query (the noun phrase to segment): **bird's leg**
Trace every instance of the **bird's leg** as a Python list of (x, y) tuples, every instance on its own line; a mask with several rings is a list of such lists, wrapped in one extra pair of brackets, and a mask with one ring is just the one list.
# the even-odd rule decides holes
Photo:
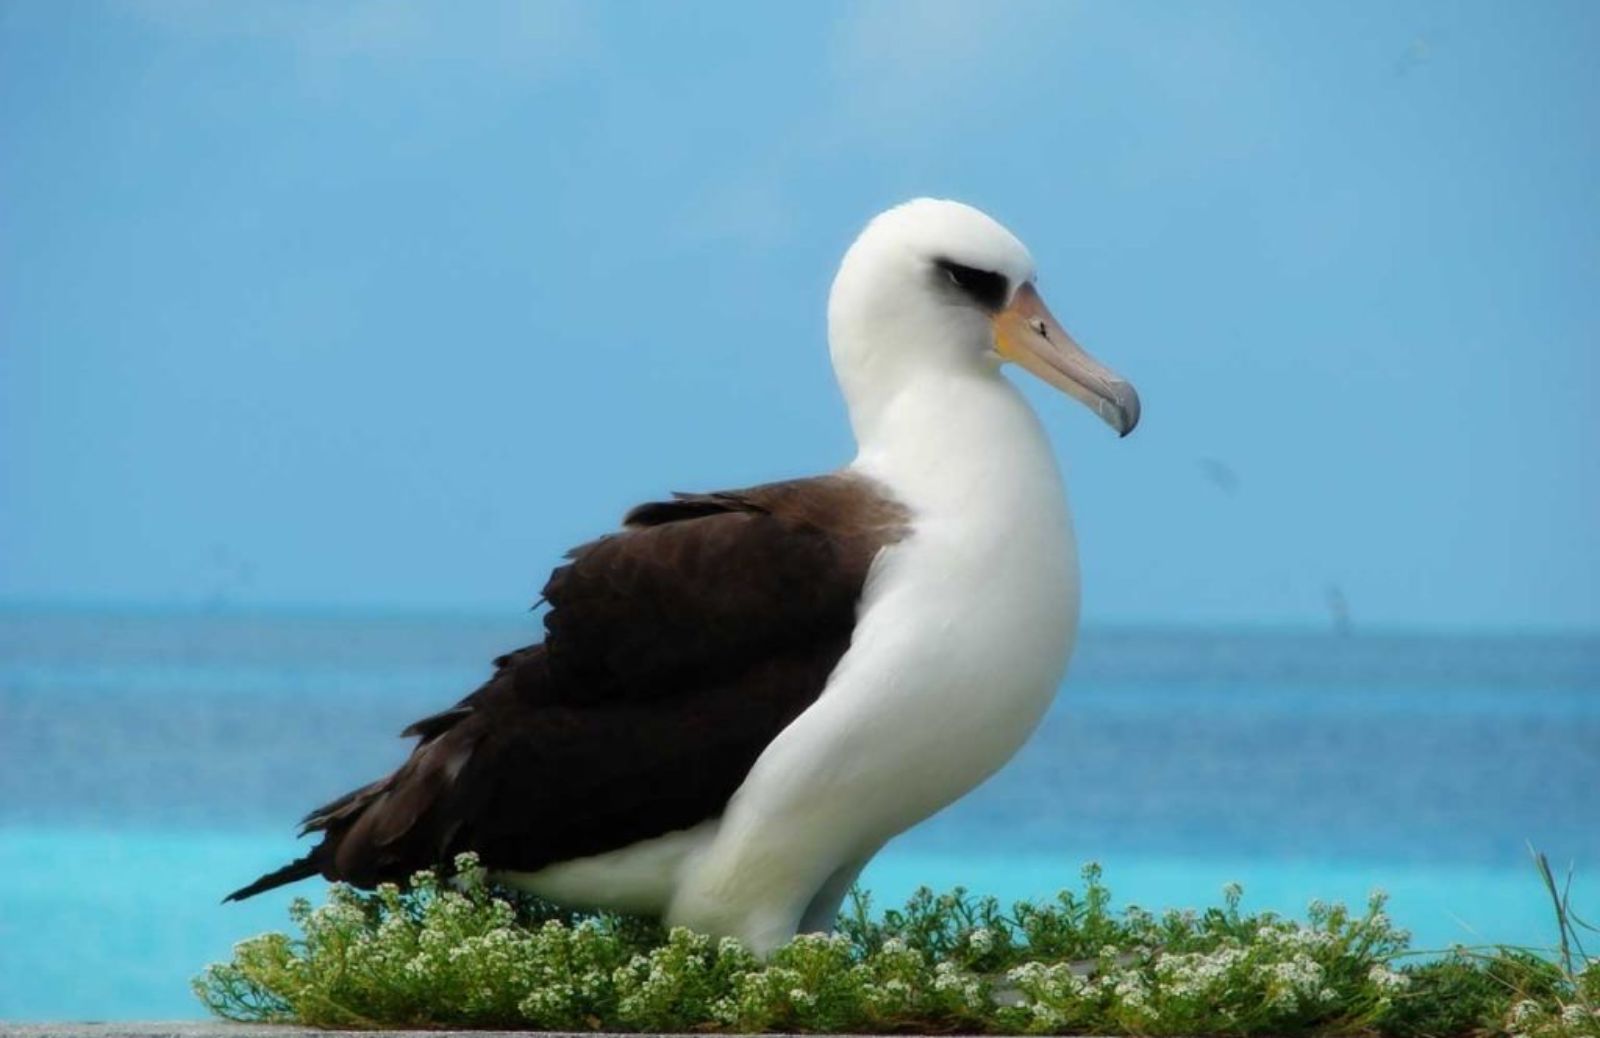
[(816, 893), (802, 915), (797, 933), (830, 933), (835, 929), (841, 904), (860, 873), (877, 851), (876, 847), (872, 852), (845, 864), (835, 871)]

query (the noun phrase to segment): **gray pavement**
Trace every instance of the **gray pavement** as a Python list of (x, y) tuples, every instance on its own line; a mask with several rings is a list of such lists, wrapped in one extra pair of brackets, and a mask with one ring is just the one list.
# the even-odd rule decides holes
[[(434, 1038), (454, 1034), (470, 1035), (474, 1038), (493, 1038), (497, 1036), (525, 1035), (530, 1032), (462, 1031), (326, 1031), (290, 1025), (240, 1024), (205, 1020), (168, 1022), (72, 1022), (19, 1024), (0, 1022), (0, 1036), (7, 1038), (330, 1038), (334, 1036), (350, 1036), (354, 1038)], [(551, 1033), (550, 1038), (596, 1038), (592, 1033), (581, 1036)]]

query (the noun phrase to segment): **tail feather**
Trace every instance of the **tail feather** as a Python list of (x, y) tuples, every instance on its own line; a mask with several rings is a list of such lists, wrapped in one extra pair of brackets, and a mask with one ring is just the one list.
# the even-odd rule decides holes
[(310, 812), (301, 819), (299, 835), (303, 837), (314, 831), (328, 831), (337, 822), (356, 817), (372, 800), (392, 783), (395, 776), (391, 775), (350, 792), (325, 805)]
[(492, 682), (447, 710), (423, 719), (406, 729), (405, 735), (421, 737), (408, 760), (392, 774), (352, 791), (308, 813), (301, 821), (300, 836), (321, 833), (321, 841), (306, 855), (227, 895), (225, 902), (238, 901), (316, 875), (366, 888), (384, 881), (403, 882), (418, 869), (448, 864), (464, 822), (457, 780), (488, 730), (475, 711), (490, 691), (509, 697), (517, 694), (516, 667), (524, 663), (543, 664), (543, 646), (533, 646), (502, 657)]
[(303, 857), (260, 877), (253, 882), (229, 894), (223, 899), (224, 903), (240, 901), (264, 892), (320, 873), (319, 846)]
[(302, 857), (229, 894), (223, 902), (240, 901), (266, 891), (320, 874), (335, 878), (351, 878), (330, 873), (326, 867), (335, 863), (337, 849), (348, 827), (348, 822), (358, 819), (363, 811), (394, 780), (392, 775), (351, 792), (305, 815), (300, 832), (302, 837), (316, 831), (324, 832), (323, 840)]

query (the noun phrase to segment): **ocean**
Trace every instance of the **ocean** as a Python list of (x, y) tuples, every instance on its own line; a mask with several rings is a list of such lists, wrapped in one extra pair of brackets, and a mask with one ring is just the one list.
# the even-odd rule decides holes
[[(1375, 887), (1391, 894), (1390, 912), (1423, 949), (1492, 942), (1547, 947), (1555, 937), (1552, 912), (1529, 861), (1530, 846), (1577, 870), (1572, 897), (1580, 915), (1600, 919), (1600, 638), (1088, 629), (1054, 709), (1019, 758), (969, 797), (891, 843), (862, 877), (878, 905), (900, 901), (921, 883), (1017, 898), (1048, 896), (1098, 861), (1118, 901), (1155, 909), (1217, 903), (1224, 883), (1242, 883), (1247, 907), (1299, 914), (1312, 898), (1362, 903)], [(187, 980), (241, 938), (286, 924), (285, 907), (294, 894), (319, 895), (311, 882), (239, 905), (220, 905), (222, 894), (296, 854), (293, 823), (307, 809), (394, 766), (407, 751), (397, 731), (476, 685), (496, 652), (537, 639), (537, 619), (114, 614), (0, 611), (0, 1020), (180, 1019), (203, 1016)]]

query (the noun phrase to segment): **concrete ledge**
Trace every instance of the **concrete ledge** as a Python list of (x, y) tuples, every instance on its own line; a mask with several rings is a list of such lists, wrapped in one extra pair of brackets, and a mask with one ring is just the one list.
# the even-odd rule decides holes
[[(380, 1030), (356, 1031), (321, 1030), (291, 1025), (238, 1024), (220, 1021), (201, 1020), (165, 1022), (110, 1022), (0, 1023), (0, 1036), (7, 1038), (333, 1038), (338, 1035), (353, 1038), (441, 1038), (448, 1035), (469, 1035), (475, 1038), (521, 1038), (536, 1033), (553, 1038), (597, 1038), (596, 1033), (570, 1034), (555, 1032), (461, 1031), (457, 1030), (422, 1031)], [(686, 1035), (681, 1038), (708, 1038), (704, 1035)]]
[[(294, 1025), (239, 1024), (222, 1021), (199, 1020), (163, 1022), (82, 1022), (14, 1023), (0, 1021), (0, 1036), (7, 1038), (443, 1038), (450, 1035), (461, 1035), (476, 1038), (526, 1038), (533, 1033), (545, 1038), (607, 1038), (602, 1032), (567, 1033), (554, 1032), (447, 1030), (423, 1031), (384, 1030), (345, 1031), (313, 1029)], [(659, 1038), (710, 1038), (706, 1035), (682, 1035)], [(779, 1038), (783, 1036), (761, 1035), (750, 1038)], [(812, 1035), (794, 1038), (820, 1038)], [(720, 1038), (738, 1038), (734, 1036), (716, 1036)]]
[[(158, 1020), (134, 1020), (125, 1024), (110, 1024), (96, 1020), (82, 1024), (12, 1024), (0, 1019), (0, 1036), (7, 1038), (342, 1038), (442, 1038), (446, 1035), (463, 1035), (472, 1038), (525, 1038), (529, 1035), (538, 1035), (542, 1038), (606, 1038), (606, 1032), (505, 1032), (501, 1030), (320, 1030), (288, 1024), (227, 1024), (226, 1020)], [(819, 1038), (815, 1035), (654, 1035), (650, 1038)], [(914, 1035), (899, 1035), (895, 1038), (918, 1038)]]
[[(422, 1031), (381, 1030), (353, 1031), (321, 1030), (292, 1025), (239, 1024), (220, 1021), (201, 1020), (164, 1022), (108, 1022), (0, 1023), (0, 1036), (7, 1038), (334, 1038), (341, 1035), (350, 1038), (441, 1038), (448, 1035), (468, 1035), (477, 1038), (523, 1038), (530, 1034), (544, 1035), (548, 1038), (597, 1038), (597, 1033), (571, 1034), (555, 1032), (462, 1031), (456, 1030)], [(680, 1038), (708, 1038), (704, 1035), (685, 1035)]]
[[(564, 1033), (556, 1032), (444, 1030), (430, 1031), (377, 1030), (357, 1031), (320, 1030), (291, 1025), (238, 1024), (219, 1021), (200, 1020), (164, 1022), (83, 1022), (11, 1023), (0, 1021), (0, 1036), (7, 1038), (442, 1038), (449, 1035), (461, 1035), (473, 1038), (523, 1038), (534, 1033), (544, 1038), (608, 1038), (605, 1032)], [(829, 1038), (821, 1035), (790, 1036), (781, 1035), (658, 1035), (651, 1038)], [(918, 1036), (901, 1035), (896, 1038), (914, 1038)]]
[[(349, 1038), (441, 1038), (448, 1035), (463, 1035), (477, 1038), (521, 1038), (534, 1033), (546, 1038), (605, 1038), (603, 1033), (526, 1032), (441, 1030), (437, 1031), (406, 1031), (394, 1030), (348, 1031), (319, 1030), (290, 1025), (259, 1025), (200, 1020), (167, 1022), (71, 1022), (18, 1024), (0, 1021), (0, 1036), (7, 1038), (333, 1038), (340, 1035)], [(790, 1036), (778, 1035), (738, 1036), (719, 1035), (714, 1038), (829, 1038), (820, 1035)], [(712, 1038), (702, 1035), (660, 1035), (653, 1038)]]

